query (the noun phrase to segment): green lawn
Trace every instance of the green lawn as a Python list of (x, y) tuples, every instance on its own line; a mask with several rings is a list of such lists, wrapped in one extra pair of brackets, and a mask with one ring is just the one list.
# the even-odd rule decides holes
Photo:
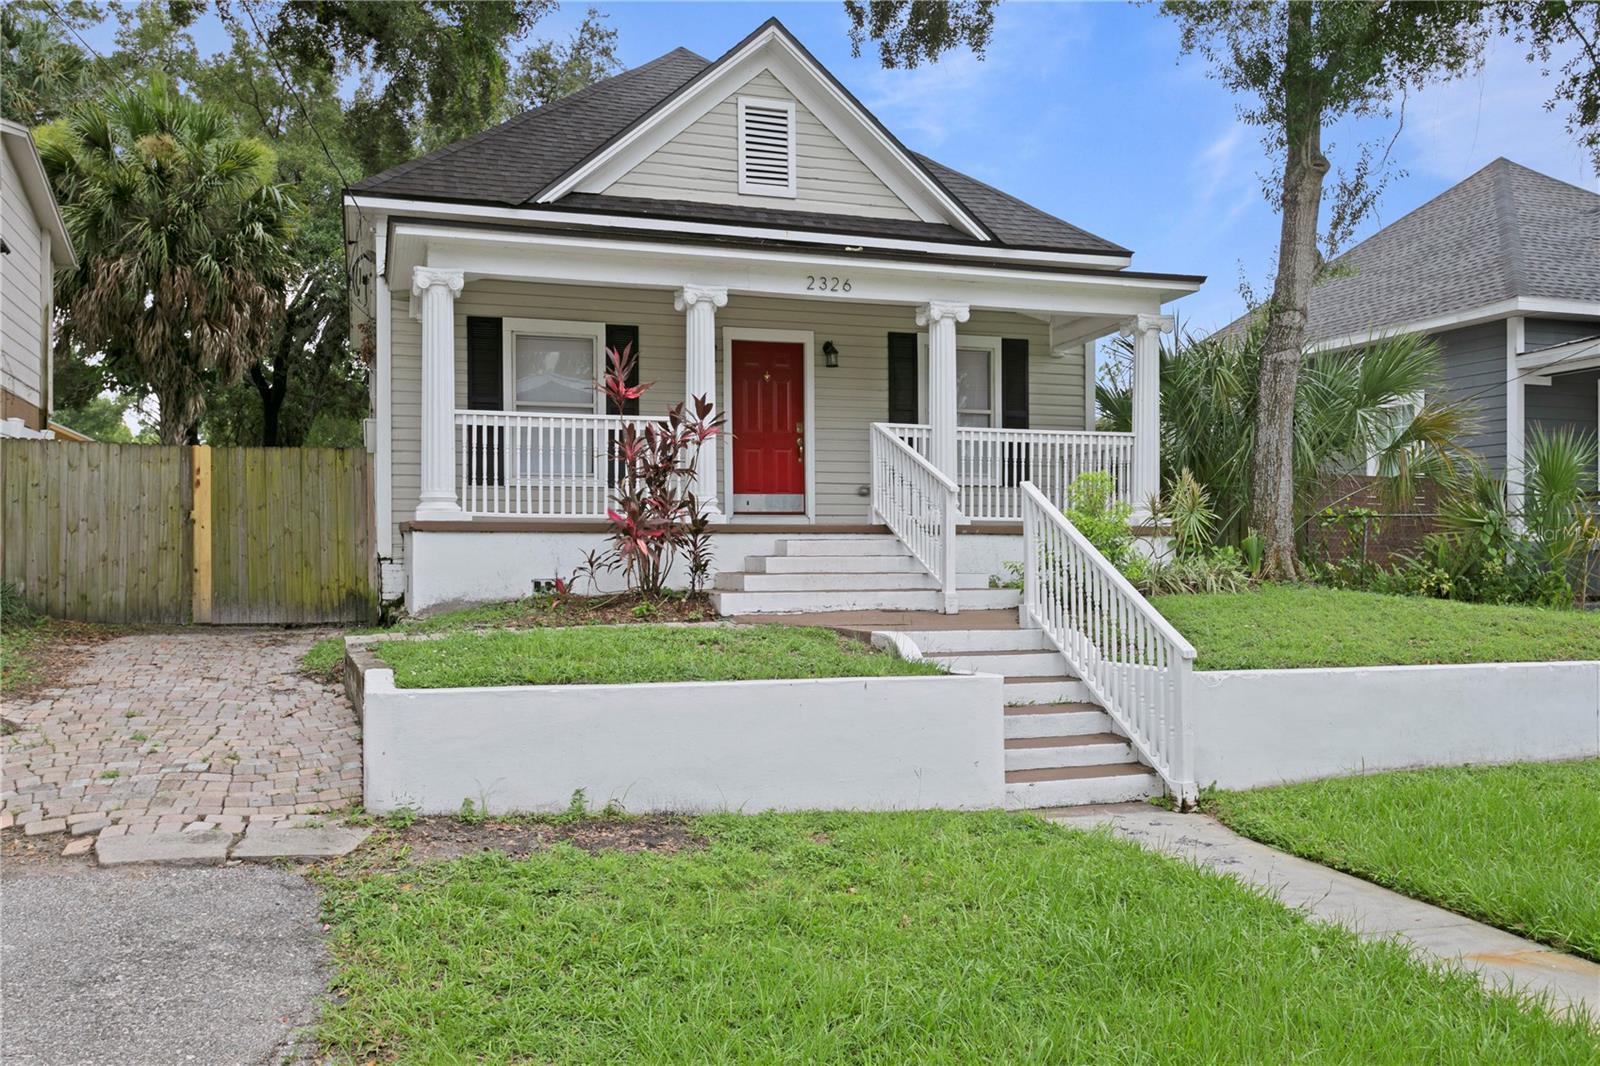
[(398, 688), (425, 688), (530, 684), (601, 684), (875, 676), (931, 675), (941, 671), (929, 662), (909, 662), (825, 629), (772, 625), (742, 627), (629, 625), (450, 633), (430, 640), (384, 641), (375, 646), (377, 655), (394, 669)]
[(1220, 819), (1235, 830), (1263, 842), (1559, 948), (1600, 960), (1600, 761), (1420, 770), (1335, 779), (1217, 795), (1209, 801)]
[(1266, 585), (1248, 592), (1229, 594), (1189, 594), (1152, 597), (1152, 603), (1198, 649), (1197, 668), (1206, 670), (1600, 659), (1600, 614), (1516, 606), (1494, 606), (1306, 586)]
[(1130, 843), (1003, 813), (714, 815), (692, 826), (710, 840), (704, 852), (591, 854), (561, 844), (519, 862), (494, 852), (399, 869), (334, 867), (321, 875), (337, 976), (318, 1033), (334, 1061), (465, 1062), (1280, 1063), (1593, 1063), (1600, 1049), (1594, 1032), (1482, 991), (1472, 978), (1419, 966), (1394, 944), (1360, 942), (1339, 928), (1316, 925), (1228, 879), (1146, 852)]

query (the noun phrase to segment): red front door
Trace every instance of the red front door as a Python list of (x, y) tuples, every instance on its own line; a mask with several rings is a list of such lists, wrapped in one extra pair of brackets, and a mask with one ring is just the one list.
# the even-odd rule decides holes
[(735, 341), (732, 346), (732, 393), (733, 511), (747, 513), (803, 513), (805, 509), (805, 439), (804, 346), (795, 342)]

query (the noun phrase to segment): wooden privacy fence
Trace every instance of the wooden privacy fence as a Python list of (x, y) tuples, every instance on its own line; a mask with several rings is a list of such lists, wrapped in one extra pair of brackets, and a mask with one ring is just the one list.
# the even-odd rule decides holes
[(4, 503), (0, 573), (34, 608), (56, 617), (112, 623), (294, 623), (372, 621), (378, 612), (371, 463), (364, 450), (321, 448), (223, 448), (6, 440), (0, 447), (0, 497)]

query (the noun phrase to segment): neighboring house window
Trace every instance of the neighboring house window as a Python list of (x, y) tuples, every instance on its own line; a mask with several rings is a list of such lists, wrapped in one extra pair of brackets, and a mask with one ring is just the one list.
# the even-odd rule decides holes
[(604, 324), (539, 320), (505, 319), (505, 399), (507, 411), (580, 414), (603, 413), (603, 401), (596, 388), (604, 342)]
[(738, 143), (739, 193), (792, 198), (797, 196), (795, 166), (795, 101), (741, 96), (738, 100)]
[[(1374, 437), (1379, 445), (1386, 446), (1408, 430), (1412, 421), (1424, 405), (1425, 396), (1422, 391), (1390, 401), (1384, 405), (1374, 414), (1377, 421)], [(1380, 468), (1378, 455), (1374, 454), (1365, 458), (1365, 473), (1369, 476), (1378, 476), (1384, 473)]]

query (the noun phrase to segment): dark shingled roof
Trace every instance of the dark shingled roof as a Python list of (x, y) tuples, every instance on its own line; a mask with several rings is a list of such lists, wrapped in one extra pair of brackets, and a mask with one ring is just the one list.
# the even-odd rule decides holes
[[(533, 208), (541, 206), (703, 222), (806, 228), (867, 236), (910, 238), (993, 247), (943, 223), (830, 215), (811, 212), (591, 194), (569, 194), (553, 205), (539, 205), (531, 202), (543, 190), (619, 135), (712, 64), (687, 49), (679, 49), (473, 136), (355, 183), (349, 191), (388, 197)], [(923, 156), (912, 157), (1004, 246), (1054, 251), (1126, 256), (1130, 251)]]
[(1314, 288), (1309, 305), (1308, 341), (1317, 341), (1366, 333), (1519, 298), (1568, 299), (1600, 302), (1600, 195), (1500, 158), (1340, 255), (1333, 263), (1346, 270)]

